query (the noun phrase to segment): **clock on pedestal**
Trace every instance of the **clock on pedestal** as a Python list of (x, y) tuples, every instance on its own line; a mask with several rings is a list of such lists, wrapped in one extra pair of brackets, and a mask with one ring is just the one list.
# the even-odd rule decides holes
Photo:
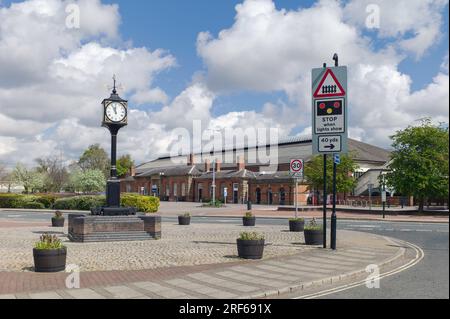
[(110, 177), (107, 182), (106, 193), (106, 199), (107, 207), (93, 209), (92, 213), (95, 215), (130, 215), (135, 214), (135, 210), (131, 210), (128, 208), (120, 208), (120, 181), (117, 176), (116, 157), (117, 159), (117, 136), (120, 129), (128, 124), (128, 102), (120, 97), (117, 93), (116, 86), (116, 80), (113, 76), (114, 84), (112, 92), (109, 98), (104, 99), (102, 103), (103, 109), (103, 113), (102, 126), (108, 128), (111, 134), (111, 166)]

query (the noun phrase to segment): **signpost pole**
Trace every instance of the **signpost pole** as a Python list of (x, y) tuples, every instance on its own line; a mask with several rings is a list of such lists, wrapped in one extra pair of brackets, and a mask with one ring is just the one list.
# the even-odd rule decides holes
[(336, 206), (336, 183), (337, 167), (337, 163), (336, 159), (334, 159), (333, 164), (333, 206), (331, 220), (331, 249), (336, 250), (336, 229), (337, 225)]
[(384, 178), (384, 175), (382, 175), (382, 184), (383, 182), (382, 197), (383, 213), (383, 219), (385, 219), (385, 214), (386, 198), (386, 186)]
[[(336, 155), (334, 155), (333, 162), (333, 205), (331, 219), (331, 248), (332, 250), (336, 250), (336, 231), (337, 226), (336, 205), (336, 184), (337, 166), (337, 162)], [(338, 54), (334, 53), (333, 59), (335, 62), (335, 67), (339, 66), (339, 62)]]
[[(316, 68), (312, 69), (312, 143), (314, 155), (323, 155), (323, 160), (324, 164), (323, 173), (323, 248), (327, 247), (327, 162), (327, 156), (335, 154), (348, 152), (348, 107), (347, 92), (348, 76), (347, 67), (343, 66), (339, 66), (339, 59), (338, 54), (334, 54), (333, 58), (334, 62), (334, 67), (328, 68), (325, 62), (322, 68)], [(331, 230), (332, 249), (336, 249), (336, 225), (337, 221), (336, 214), (336, 177), (333, 178), (333, 208)], [(339, 159), (337, 158), (333, 174), (336, 174), (335, 170)]]
[(295, 184), (296, 182), (295, 189), (295, 219), (299, 218), (298, 217), (298, 178), (295, 178)]
[(323, 176), (324, 180), (323, 199), (323, 248), (327, 247), (326, 237), (327, 231), (327, 154), (324, 154), (323, 157), (324, 166), (323, 169), (324, 174)]

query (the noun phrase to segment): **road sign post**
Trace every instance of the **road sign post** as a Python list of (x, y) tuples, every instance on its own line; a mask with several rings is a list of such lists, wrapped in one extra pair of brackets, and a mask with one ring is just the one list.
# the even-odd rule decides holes
[(290, 162), (290, 174), (295, 180), (295, 217), (297, 220), (298, 216), (298, 182), (299, 178), (303, 177), (304, 173), (304, 160), (302, 159), (292, 159)]
[[(317, 68), (312, 70), (312, 133), (313, 155), (323, 155), (324, 168), (323, 213), (323, 229), (324, 233), (323, 242), (323, 247), (326, 248), (327, 199), (327, 154), (348, 153), (348, 124), (347, 75), (347, 67), (343, 66), (339, 67), (337, 53), (332, 57), (335, 62), (335, 67), (329, 68), (324, 63), (323, 68)], [(340, 156), (334, 156), (333, 161), (333, 209), (331, 218), (331, 248), (336, 250), (336, 228), (337, 224), (336, 209), (336, 172), (337, 166), (340, 162)]]
[(323, 173), (324, 173), (323, 177), (324, 183), (323, 181), (324, 186), (323, 193), (323, 248), (327, 248), (327, 154), (323, 154)]

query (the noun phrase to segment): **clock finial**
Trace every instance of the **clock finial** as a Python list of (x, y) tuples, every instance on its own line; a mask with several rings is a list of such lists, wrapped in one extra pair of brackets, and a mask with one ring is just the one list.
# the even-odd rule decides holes
[(115, 94), (117, 94), (116, 87), (116, 76), (114, 73), (113, 78), (113, 89), (112, 93)]

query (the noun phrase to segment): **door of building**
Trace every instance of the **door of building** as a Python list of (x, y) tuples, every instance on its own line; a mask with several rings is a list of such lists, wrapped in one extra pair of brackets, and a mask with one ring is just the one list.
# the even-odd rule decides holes
[(285, 189), (283, 188), (281, 188), (280, 191), (280, 205), (285, 205), (286, 195)]
[(239, 202), (239, 184), (235, 183), (233, 185), (233, 203), (236, 204)]
[(199, 183), (198, 186), (198, 202), (202, 202), (203, 198), (203, 184)]
[(262, 189), (258, 188), (256, 190), (256, 204), (259, 204), (257, 205), (261, 204), (261, 190)]
[(273, 194), (271, 189), (269, 189), (268, 194), (268, 205), (272, 205), (273, 203)]

